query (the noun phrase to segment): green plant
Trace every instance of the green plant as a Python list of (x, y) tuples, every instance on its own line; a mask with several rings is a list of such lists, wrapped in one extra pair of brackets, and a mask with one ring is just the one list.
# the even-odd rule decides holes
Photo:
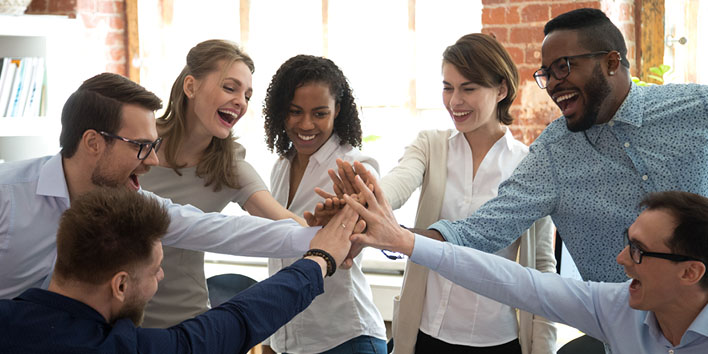
[[(669, 70), (670, 72), (671, 67), (664, 64), (657, 67), (653, 67), (649, 68), (650, 73), (647, 77), (656, 81), (663, 85), (664, 81), (663, 77)], [(632, 76), (632, 81), (639, 86), (645, 86), (656, 85), (653, 83), (648, 83), (639, 79), (640, 78)]]
[(362, 142), (366, 143), (375, 141), (381, 138), (380, 136), (374, 135), (368, 135), (362, 138)]

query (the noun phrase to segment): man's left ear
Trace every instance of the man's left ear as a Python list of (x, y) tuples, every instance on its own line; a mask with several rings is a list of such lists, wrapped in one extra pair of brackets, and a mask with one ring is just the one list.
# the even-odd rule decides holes
[(617, 51), (611, 51), (607, 57), (608, 73), (611, 77), (612, 76), (616, 74), (620, 68), (621, 62), (621, 54)]
[(681, 279), (689, 284), (693, 284), (698, 283), (702, 279), (706, 272), (706, 265), (701, 262), (697, 261), (688, 261), (686, 268), (685, 266), (683, 272), (681, 275)]
[(507, 97), (508, 92), (508, 88), (507, 83), (505, 79), (504, 78), (498, 87), (497, 103), (501, 102), (503, 100)]
[(110, 285), (113, 298), (120, 302), (124, 302), (127, 296), (128, 287), (130, 286), (129, 282), (130, 278), (129, 274), (125, 271), (120, 271), (114, 275), (111, 279)]

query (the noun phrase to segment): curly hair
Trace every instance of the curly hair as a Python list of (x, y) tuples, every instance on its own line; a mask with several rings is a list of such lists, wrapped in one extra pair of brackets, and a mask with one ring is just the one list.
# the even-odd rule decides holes
[(266, 141), (270, 150), (276, 152), (281, 156), (286, 156), (293, 148), (292, 142), (287, 135), (285, 129), (285, 123), (294, 94), (296, 89), (306, 84), (316, 82), (328, 85), (331, 93), (340, 108), (339, 114), (334, 121), (333, 131), (341, 139), (340, 144), (348, 143), (354, 147), (361, 147), (362, 134), (360, 120), (352, 90), (344, 74), (334, 62), (326, 58), (308, 55), (298, 55), (289, 59), (281, 65), (273, 77), (266, 93), (263, 110), (265, 121)]

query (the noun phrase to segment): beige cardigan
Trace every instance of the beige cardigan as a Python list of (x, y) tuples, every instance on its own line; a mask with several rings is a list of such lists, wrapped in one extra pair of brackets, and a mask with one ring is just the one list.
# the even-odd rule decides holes
[[(417, 187), (421, 185), (421, 190), (415, 224), (415, 228), (425, 228), (439, 220), (447, 177), (447, 164), (448, 140), (453, 130), (440, 131), (431, 130), (420, 132), (417, 138), (406, 150), (398, 165), (379, 182), (392, 208), (396, 209), (402, 206)], [(395, 354), (414, 354), (416, 340), (421, 320), (428, 273), (428, 269), (409, 261), (406, 266), (401, 295), (394, 298), (393, 337)], [(521, 237), (518, 260), (521, 265), (538, 269), (543, 272), (554, 272), (556, 264), (553, 249), (553, 225), (548, 216), (537, 221)], [(523, 354), (555, 353), (556, 332), (553, 323), (540, 316), (518, 310), (519, 338)], [(399, 308), (406, 309), (399, 313)]]

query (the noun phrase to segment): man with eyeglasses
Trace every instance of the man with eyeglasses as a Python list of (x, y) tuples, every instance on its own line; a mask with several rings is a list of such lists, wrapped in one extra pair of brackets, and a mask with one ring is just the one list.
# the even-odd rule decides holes
[(605, 342), (613, 354), (635, 353), (649, 354), (656, 353), (708, 354), (708, 278), (705, 268), (708, 263), (708, 198), (688, 192), (672, 191), (653, 193), (645, 197), (637, 208), (645, 208), (622, 236), (622, 232), (606, 235), (605, 241), (625, 244), (616, 255), (616, 261), (630, 280), (617, 283), (596, 282), (565, 278), (553, 273), (543, 273), (495, 255), (417, 235), (399, 226), (376, 180), (372, 180), (375, 193), (368, 190), (360, 178), (356, 182), (367, 202), (366, 208), (350, 197), (345, 195), (345, 200), (366, 222), (368, 230), (365, 234), (353, 234), (353, 241), (406, 254), (413, 262), (429, 268), (456, 283), (481, 295), (519, 309), (543, 316), (553, 321), (567, 324)]
[(619, 282), (626, 279), (625, 273), (612, 259), (623, 246), (622, 239), (608, 237), (621, 233), (639, 214), (638, 202), (648, 193), (669, 190), (680, 190), (708, 196), (708, 87), (700, 85), (660, 85), (640, 87), (631, 83), (625, 42), (619, 30), (602, 11), (595, 9), (578, 9), (558, 16), (547, 23), (544, 29), (545, 37), (542, 47), (542, 66), (534, 75), (539, 87), (544, 88), (564, 115), (551, 123), (530, 147), (530, 152), (508, 179), (500, 185), (498, 196), (489, 201), (468, 218), (455, 221), (442, 220), (430, 226), (430, 230), (414, 230), (420, 234), (492, 253), (506, 247), (536, 220), (550, 214), (584, 280)]
[(163, 240), (163, 244), (181, 248), (246, 256), (278, 257), (299, 257), (308, 250), (308, 244), (319, 228), (304, 228), (292, 220), (273, 221), (251, 216), (228, 216), (217, 213), (205, 213), (191, 206), (178, 205), (140, 189), (139, 177), (158, 163), (156, 152), (160, 147), (161, 140), (157, 135), (154, 112), (161, 107), (160, 99), (139, 85), (120, 75), (105, 73), (86, 80), (69, 98), (62, 111), (61, 152), (54, 156), (0, 164), (0, 299), (12, 298), (32, 287), (47, 288), (56, 257), (56, 232), (61, 214), (69, 207), (72, 200), (99, 186), (122, 187), (157, 198), (167, 209), (172, 221)]

